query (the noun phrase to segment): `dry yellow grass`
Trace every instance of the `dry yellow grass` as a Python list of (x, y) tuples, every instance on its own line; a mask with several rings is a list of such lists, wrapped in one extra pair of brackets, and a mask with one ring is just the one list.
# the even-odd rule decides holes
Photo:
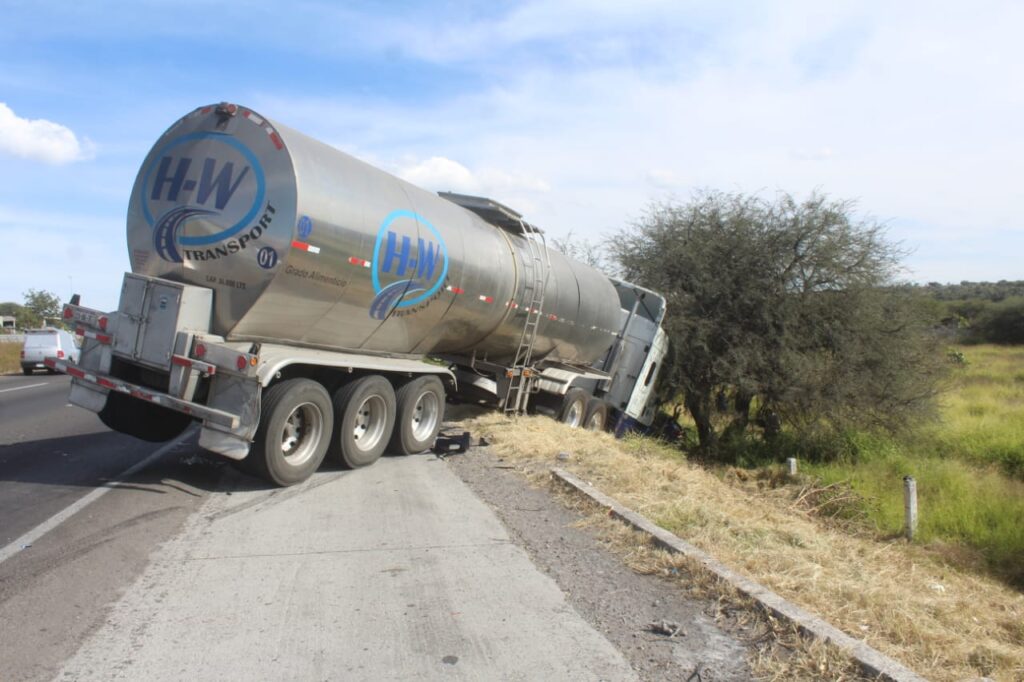
[(6, 374), (20, 371), (20, 354), (22, 347), (22, 343), (0, 343), (0, 374)]
[[(933, 680), (961, 680), (984, 675), (997, 680), (1024, 681), (1024, 596), (995, 581), (945, 565), (940, 554), (896, 540), (885, 541), (846, 532), (793, 506), (792, 494), (777, 490), (761, 494), (686, 462), (678, 453), (656, 442), (640, 439), (617, 441), (608, 435), (569, 429), (543, 417), (509, 420), (496, 414), (477, 417), (466, 425), (480, 435), (487, 435), (502, 456), (540, 473), (553, 464), (561, 466), (748, 576)], [(570, 453), (567, 460), (556, 459), (561, 450)]]

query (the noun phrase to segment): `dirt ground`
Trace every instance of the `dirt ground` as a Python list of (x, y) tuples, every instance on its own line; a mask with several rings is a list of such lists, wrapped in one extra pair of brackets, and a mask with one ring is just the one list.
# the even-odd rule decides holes
[(476, 446), (465, 453), (445, 456), (447, 463), (498, 515), (514, 540), (528, 552), (536, 565), (559, 585), (574, 608), (623, 653), (643, 680), (674, 680), (711, 682), (754, 679), (747, 662), (754, 649), (749, 641), (757, 635), (739, 626), (721, 626), (708, 614), (715, 611), (712, 603), (691, 599), (666, 579), (634, 573), (587, 529), (577, 525), (583, 516), (565, 506), (550, 489), (532, 487), (525, 477), (485, 447)]

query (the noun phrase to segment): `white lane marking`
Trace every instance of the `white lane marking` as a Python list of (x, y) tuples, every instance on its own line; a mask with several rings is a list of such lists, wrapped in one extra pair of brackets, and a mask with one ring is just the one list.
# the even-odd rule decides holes
[(4, 393), (8, 392), (21, 390), (38, 387), (49, 385), (46, 383), (38, 383), (12, 388), (4, 389), (0, 389), (0, 393)]
[(122, 483), (127, 478), (148, 466), (193, 434), (195, 429), (190, 427), (185, 432), (175, 439), (165, 444), (142, 461), (138, 462), (120, 474), (112, 481), (101, 487), (95, 489), (71, 505), (13, 541), (0, 550), (0, 564), (29, 546), (41, 537)]

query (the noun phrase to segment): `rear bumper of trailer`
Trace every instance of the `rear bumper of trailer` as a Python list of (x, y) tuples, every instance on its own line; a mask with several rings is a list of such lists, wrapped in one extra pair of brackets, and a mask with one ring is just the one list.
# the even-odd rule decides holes
[[(83, 369), (72, 363), (48, 357), (45, 361), (47, 367), (72, 376), (72, 389), (69, 399), (71, 403), (98, 413), (105, 403), (105, 397), (108, 392), (115, 391), (128, 395), (133, 398), (145, 401), (186, 414), (204, 422), (230, 430), (239, 428), (241, 417), (232, 413), (183, 399), (111, 376)], [(74, 389), (80, 387), (104, 397), (98, 400)]]

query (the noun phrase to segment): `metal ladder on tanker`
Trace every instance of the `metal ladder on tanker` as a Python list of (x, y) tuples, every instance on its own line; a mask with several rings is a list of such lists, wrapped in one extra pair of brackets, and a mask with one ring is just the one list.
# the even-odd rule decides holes
[(526, 315), (520, 339), (512, 365), (508, 370), (510, 381), (502, 409), (506, 415), (518, 415), (525, 412), (535, 377), (531, 365), (532, 355), (538, 332), (550, 269), (550, 260), (543, 234), (528, 223), (520, 219), (522, 233), (527, 245), (530, 273), (523, 290), (526, 295)]

